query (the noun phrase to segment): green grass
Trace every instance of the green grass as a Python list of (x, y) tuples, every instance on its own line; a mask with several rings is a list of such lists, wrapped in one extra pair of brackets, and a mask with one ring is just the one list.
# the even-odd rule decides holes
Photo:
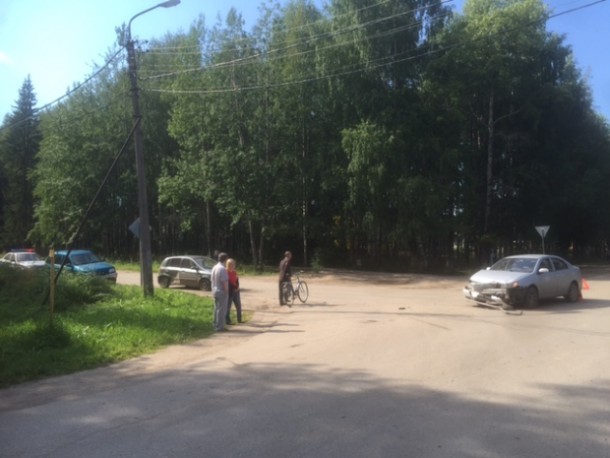
[[(239, 275), (265, 275), (277, 272), (277, 268), (273, 266), (256, 267), (252, 265), (242, 264), (238, 264), (237, 268)], [(139, 272), (140, 270), (139, 262), (119, 260), (107, 260), (119, 271), (124, 271)], [(161, 261), (153, 261), (152, 266), (153, 274), (158, 273)]]
[(189, 342), (212, 334), (213, 306), (211, 299), (180, 291), (155, 289), (154, 297), (144, 298), (138, 286), (113, 285), (101, 279), (85, 276), (63, 275), (57, 285), (54, 313), (50, 312), (49, 301), (44, 302), (49, 282), (46, 271), (26, 272), (2, 267), (0, 271), (0, 388), (30, 380), (93, 368), (152, 352), (167, 345)]
[[(119, 260), (108, 260), (108, 262), (114, 266), (118, 270), (137, 272), (141, 271), (140, 270), (140, 265), (136, 260), (135, 262)], [(152, 261), (152, 267), (153, 273), (157, 272), (159, 271), (160, 263), (159, 261)]]
[[(140, 264), (136, 261), (114, 260), (107, 260), (118, 270), (140, 272)], [(258, 268), (252, 265), (243, 264), (239, 264), (238, 269), (240, 273), (249, 274), (254, 275), (264, 273), (274, 272), (278, 269), (272, 266), (266, 266), (262, 269)], [(152, 268), (153, 272), (158, 272), (161, 262), (162, 261), (152, 261)]]

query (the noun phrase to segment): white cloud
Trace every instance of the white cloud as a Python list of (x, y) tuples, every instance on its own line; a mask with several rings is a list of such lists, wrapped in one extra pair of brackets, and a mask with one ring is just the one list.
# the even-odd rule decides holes
[(9, 55), (2, 51), (0, 51), (0, 64), (11, 64), (12, 62), (11, 57), (10, 59)]

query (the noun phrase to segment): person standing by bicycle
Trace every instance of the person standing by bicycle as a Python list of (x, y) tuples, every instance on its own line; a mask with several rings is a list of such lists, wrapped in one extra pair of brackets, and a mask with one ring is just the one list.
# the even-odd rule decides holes
[(292, 274), (291, 269), (291, 264), (292, 254), (289, 250), (284, 253), (284, 257), (281, 261), (279, 265), (279, 300), (280, 306), (286, 305), (283, 295), (282, 287), (286, 283), (291, 283), (291, 278)]

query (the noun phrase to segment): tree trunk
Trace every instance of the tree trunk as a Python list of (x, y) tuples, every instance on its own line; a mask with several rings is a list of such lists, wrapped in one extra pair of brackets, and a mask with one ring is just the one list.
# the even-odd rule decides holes
[(262, 271), (263, 263), (263, 248), (264, 242), (265, 228), (264, 224), (261, 223), (260, 234), (259, 244), (258, 263), (254, 265), (260, 266), (260, 267)]
[(492, 87), (489, 102), (489, 109), (487, 127), (488, 132), (487, 147), (487, 161), (486, 184), (486, 196), (483, 235), (486, 235), (489, 230), (489, 224), (491, 212), (493, 184), (493, 162), (494, 152), (493, 148), (494, 134), (494, 91)]
[(253, 265), (257, 266), (258, 265), (257, 254), (256, 241), (255, 243), (253, 224), (251, 219), (248, 219), (248, 230), (249, 234), (251, 251), (252, 261)]
[(210, 203), (207, 199), (205, 202), (206, 221), (205, 224), (205, 233), (208, 255), (208, 256), (212, 256), (211, 241), (211, 212)]

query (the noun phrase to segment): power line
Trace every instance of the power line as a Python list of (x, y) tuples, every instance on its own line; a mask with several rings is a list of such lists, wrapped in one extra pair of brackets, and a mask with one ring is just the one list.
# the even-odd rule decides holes
[[(384, 0), (377, 3), (357, 9), (352, 12), (347, 12), (339, 15), (333, 16), (335, 20), (345, 16), (350, 16), (356, 13), (360, 13), (366, 10), (378, 7), (385, 4), (390, 3), (395, 0)], [(324, 17), (315, 21), (293, 27), (285, 29), (286, 32), (294, 32), (300, 30), (304, 28), (309, 28), (316, 25), (320, 24), (324, 24), (328, 19), (327, 17)], [(182, 49), (188, 49), (195, 48), (192, 46), (183, 47), (172, 47), (168, 48), (164, 47), (157, 48), (153, 48), (148, 51), (154, 53), (158, 52), (163, 53), (164, 50), (171, 49), (178, 51)], [(443, 0), (438, 3), (440, 4), (445, 3), (449, 3), (456, 0)], [(416, 11), (425, 7), (418, 7), (410, 11)]]
[[(123, 48), (121, 48), (113, 55), (95, 72), (88, 77), (81, 83), (56, 99), (35, 110), (31, 116), (19, 120), (7, 126), (0, 127), (0, 132), (6, 129), (12, 128), (32, 118), (41, 112), (53, 106), (77, 92), (95, 78), (111, 64), (115, 60), (117, 56), (123, 52)], [(322, 37), (335, 36), (338, 34), (348, 33), (362, 28), (421, 10), (429, 7), (419, 7), (411, 10), (401, 12), (381, 18), (377, 18), (368, 22), (349, 26), (344, 29), (327, 32), (309, 37), (306, 43), (310, 43), (314, 42)], [(337, 16), (335, 18), (356, 14), (390, 3), (393, 0), (384, 0), (372, 5), (366, 6), (356, 10), (347, 12)], [(303, 28), (309, 28), (319, 23), (324, 23), (328, 19), (322, 18), (313, 22), (282, 30), (283, 33), (287, 33), (297, 31)], [(229, 62), (222, 62), (214, 65), (218, 67), (234, 65), (239, 62), (246, 63), (261, 56), (257, 54), (255, 55)], [(184, 72), (199, 71), (207, 69), (205, 68), (193, 68), (191, 69), (185, 69), (165, 75), (152, 76), (148, 78), (157, 78), (175, 76)], [(267, 55), (274, 53), (279, 53), (295, 46), (302, 46), (303, 42), (297, 44), (274, 50), (267, 51)], [(453, 0), (441, 0), (438, 5), (455, 1)], [(315, 50), (303, 51), (296, 55), (314, 52)], [(181, 47), (174, 47), (177, 51)], [(415, 22), (412, 26), (418, 26)], [(175, 53), (178, 55), (184, 55), (180, 53)], [(284, 56), (280, 56), (277, 58), (284, 58)], [(325, 50), (323, 48), (316, 51)], [(162, 54), (170, 54), (164, 52)], [(163, 50), (166, 48), (159, 48)]]
[[(400, 57), (404, 52), (379, 58), (379, 59), (362, 63), (359, 68), (351, 70), (346, 69), (330, 74), (309, 77), (295, 80), (240, 87), (237, 88), (233, 87), (206, 89), (190, 89), (182, 90), (153, 88), (143, 89), (144, 91), (151, 92), (174, 94), (191, 94), (206, 95), (226, 93), (241, 91), (249, 91), (282, 87), (302, 84), (349, 75), (382, 67), (389, 65), (393, 65), (426, 57), (470, 44), (473, 40), (467, 42), (455, 43), (444, 48), (430, 49), (424, 51), (410, 56)], [(547, 16), (546, 21), (562, 15), (568, 14), (591, 7), (606, 1), (607, 0), (597, 0), (587, 4)], [(187, 72), (194, 71), (194, 69), (176, 71), (174, 76)], [(229, 65), (229, 63), (219, 63), (218, 66), (225, 65)], [(205, 71), (207, 68), (200, 68), (199, 71)], [(311, 50), (303, 53), (315, 52)], [(477, 40), (483, 39), (482, 37)]]
[[(148, 80), (178, 76), (183, 74), (209, 70), (226, 66), (247, 65), (258, 62), (257, 59), (261, 57), (267, 57), (266, 62), (272, 62), (276, 60), (301, 56), (344, 46), (350, 46), (350, 42), (335, 43), (322, 47), (315, 47), (316, 44), (326, 38), (335, 38), (340, 35), (362, 30), (372, 25), (376, 25), (409, 14), (424, 10), (431, 6), (415, 8), (365, 22), (351, 25), (342, 29), (326, 31), (290, 45), (261, 52), (248, 56), (206, 66), (193, 67), (144, 77), (141, 80)], [(416, 28), (421, 27), (423, 21), (415, 21), (367, 37), (371, 40)], [(294, 54), (282, 54), (284, 52), (297, 47), (313, 45), (311, 49)], [(308, 26), (304, 25), (292, 29), (282, 30), (279, 32), (285, 35), (289, 31), (296, 30)], [(439, 6), (455, 0), (444, 0), (432, 6)], [(147, 70), (143, 67), (141, 73), (146, 74)], [(389, 2), (385, 1), (373, 6), (377, 6)], [(371, 8), (371, 6), (356, 11), (360, 11)]]
[[(290, 56), (280, 53), (296, 46), (303, 46), (307, 44), (317, 44), (324, 38), (351, 32), (420, 10), (426, 7), (419, 7), (414, 9), (379, 18), (363, 23), (328, 32), (317, 34), (310, 37), (305, 41), (281, 48), (274, 49), (229, 61), (219, 62), (207, 67), (188, 68), (162, 74), (152, 75), (144, 79), (154, 79), (171, 77), (193, 72), (238, 65), (247, 65), (256, 63), (256, 59), (272, 56), (272, 59), (292, 58), (330, 49), (335, 47), (347, 45), (346, 43), (339, 44), (335, 43), (327, 46), (299, 52)], [(467, 43), (457, 43), (449, 47), (433, 50), (429, 50), (410, 56), (399, 58), (403, 53), (386, 56), (374, 61), (363, 62), (359, 69), (350, 69), (340, 70), (332, 74), (276, 83), (271, 86), (267, 85), (258, 85), (236, 89), (232, 88), (219, 88), (207, 90), (190, 90), (144, 89), (147, 91), (180, 94), (210, 94), (228, 92), (239, 90), (251, 90), (299, 84), (342, 76), (425, 57), (460, 46)], [(0, 132), (17, 126), (74, 94), (80, 90), (100, 74), (124, 51), (121, 47), (117, 52), (110, 57), (100, 68), (75, 87), (56, 99), (35, 110), (31, 116), (19, 120), (7, 126), (0, 127)], [(597, 0), (592, 2), (550, 15), (547, 19), (551, 19), (585, 9), (605, 2), (607, 0)], [(193, 45), (188, 47), (156, 48), (149, 52), (167, 55), (185, 55), (178, 50), (189, 49), (194, 49)], [(325, 17), (313, 22), (282, 30), (282, 33), (293, 32), (325, 22), (329, 19)], [(391, 2), (391, 0), (387, 0), (342, 14), (337, 17), (356, 14)], [(398, 33), (411, 27), (421, 26), (421, 20), (384, 32), (387, 34)], [(444, 0), (428, 7), (450, 3), (455, 0)], [(167, 53), (166, 50), (179, 51)], [(368, 39), (375, 39), (371, 35)], [(386, 62), (378, 62), (382, 59)]]
[(121, 48), (113, 55), (95, 72), (88, 77), (81, 83), (67, 92), (63, 95), (39, 108), (35, 109), (32, 115), (21, 119), (7, 126), (0, 127), (0, 132), (6, 129), (9, 129), (17, 126), (23, 122), (31, 119), (39, 113), (69, 97), (81, 89), (85, 86), (107, 68), (124, 49)]
[(586, 4), (581, 6), (570, 9), (553, 15), (549, 17), (549, 19), (572, 13), (580, 10), (585, 9), (598, 4), (603, 3), (607, 0), (598, 0), (591, 3)]

